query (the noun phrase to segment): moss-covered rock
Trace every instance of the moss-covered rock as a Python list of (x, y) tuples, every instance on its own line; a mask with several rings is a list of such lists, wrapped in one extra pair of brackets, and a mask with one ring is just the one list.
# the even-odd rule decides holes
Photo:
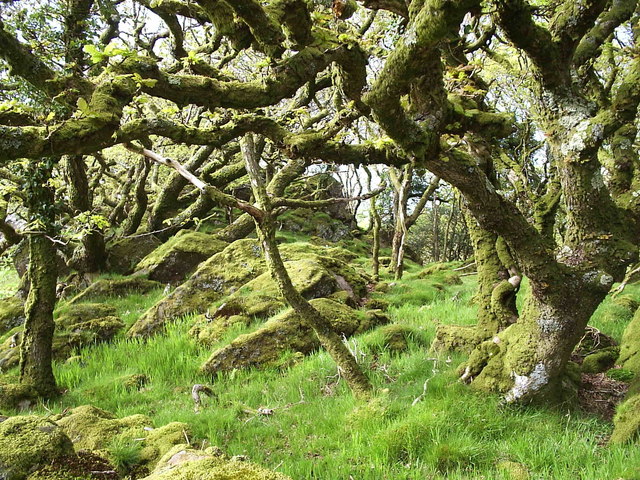
[(37, 403), (38, 395), (32, 386), (16, 383), (0, 383), (0, 411), (19, 409), (20, 410), (28, 408)]
[(13, 367), (18, 365), (20, 356), (20, 347), (22, 339), (22, 335), (23, 327), (16, 327), (5, 334), (2, 338), (0, 345), (0, 369), (5, 371)]
[(211, 345), (221, 340), (227, 331), (232, 327), (237, 325), (248, 326), (251, 322), (251, 318), (245, 315), (214, 316), (203, 314), (195, 318), (193, 327), (190, 329), (189, 334), (194, 337), (200, 343), (204, 345)]
[[(76, 349), (98, 343), (110, 341), (125, 327), (124, 323), (115, 315), (116, 311), (114, 307), (106, 304), (92, 303), (87, 303), (68, 306), (63, 310), (55, 321), (56, 325), (53, 341), (53, 354), (55, 359), (65, 360), (71, 356)], [(0, 368), (8, 369), (18, 365), (19, 361), (23, 327), (17, 327), (0, 338)]]
[(614, 420), (614, 430), (610, 439), (610, 444), (620, 444), (632, 441), (637, 440), (640, 434), (640, 393), (636, 393), (628, 398), (618, 406)]
[(106, 450), (115, 437), (121, 436), (127, 438), (140, 438), (145, 436), (145, 428), (152, 428), (152, 422), (149, 417), (142, 415), (134, 415), (120, 419), (108, 412), (91, 405), (84, 405), (72, 409), (65, 413), (53, 417), (54, 421), (59, 425), (72, 441), (76, 448), (97, 451)]
[(195, 450), (186, 445), (182, 445), (175, 448), (162, 458), (154, 472), (142, 480), (290, 480), (290, 478), (280, 473), (268, 470), (255, 464), (237, 459), (229, 458), (214, 447), (203, 450)]
[(1, 335), (18, 326), (23, 324), (25, 319), (24, 310), (24, 301), (15, 296), (0, 299), (0, 335)]
[(140, 464), (152, 469), (165, 454), (177, 445), (183, 444), (186, 438), (190, 437), (190, 428), (187, 424), (180, 422), (172, 422), (164, 426), (147, 431), (140, 454)]
[(0, 423), (0, 478), (7, 480), (23, 480), (32, 472), (48, 464), (57, 458), (74, 455), (73, 444), (69, 438), (60, 427), (51, 421), (37, 416), (13, 416)]
[[(24, 276), (27, 271), (29, 263), (29, 251), (28, 242), (23, 239), (18, 245), (13, 253), (13, 258), (12, 258), (14, 267), (21, 278)], [(58, 275), (60, 278), (68, 275), (71, 271), (65, 260), (64, 256), (61, 251), (57, 250), (57, 259)], [(68, 254), (72, 253), (76, 245), (71, 242), (65, 249)]]
[(127, 275), (131, 274), (134, 270), (136, 265), (145, 257), (153, 251), (157, 249), (162, 243), (158, 238), (152, 235), (145, 235), (132, 238), (124, 238), (116, 241), (107, 246), (108, 255), (107, 260), (108, 270), (112, 272)]
[(125, 390), (130, 391), (135, 391), (140, 390), (146, 386), (149, 381), (149, 377), (144, 374), (132, 374), (119, 377), (116, 380)]
[[(129, 331), (129, 336), (147, 336), (161, 331), (165, 323), (188, 313), (205, 313), (217, 301), (231, 295), (230, 300), (237, 300), (245, 305), (239, 314), (250, 316), (264, 316), (280, 309), (283, 302), (277, 296), (277, 289), (266, 272), (266, 267), (261, 248), (257, 240), (251, 239), (244, 239), (235, 242), (203, 263), (189, 279), (147, 311)], [(342, 248), (333, 248), (314, 245), (307, 243), (293, 243), (281, 246), (281, 254), (285, 262), (313, 261), (333, 276), (333, 291), (341, 289), (347, 291), (356, 299), (366, 295), (367, 278), (347, 263), (355, 256)], [(311, 287), (307, 285), (304, 271), (300, 279), (296, 281), (297, 274), (294, 267), (291, 278), (310, 291), (309, 298), (313, 297)], [(234, 294), (239, 288), (265, 273), (260, 280), (244, 289), (242, 293)], [(323, 272), (324, 278), (329, 278)]]
[(382, 326), (380, 330), (383, 340), (383, 345), (386, 350), (397, 353), (406, 351), (410, 340), (413, 335), (414, 331), (413, 329), (404, 325), (396, 324)]
[(581, 366), (581, 373), (599, 373), (604, 372), (614, 366), (619, 355), (619, 347), (609, 347), (600, 350), (585, 357)]
[(56, 325), (62, 328), (66, 328), (77, 324), (95, 319), (117, 315), (116, 308), (105, 303), (84, 303), (74, 305), (66, 306), (56, 312)]
[(132, 326), (128, 333), (129, 336), (147, 336), (161, 331), (165, 323), (188, 313), (204, 313), (210, 305), (252, 279), (263, 273), (266, 268), (259, 243), (254, 239), (242, 239), (231, 244), (221, 252), (213, 256), (200, 265), (196, 271), (189, 279), (152, 307)]
[[(316, 298), (329, 297), (340, 292), (342, 298), (333, 298), (351, 306), (356, 306), (366, 284), (364, 279), (352, 268), (338, 260), (311, 254), (309, 258), (298, 260), (286, 261), (285, 266), (295, 288), (308, 300)], [(269, 272), (265, 272), (256, 278), (250, 281), (228, 297), (227, 303), (240, 306), (239, 314), (254, 318), (266, 319), (285, 308), (286, 304)]]
[(343, 222), (332, 217), (326, 213), (303, 208), (299, 208), (287, 212), (279, 217), (278, 221), (282, 229), (292, 232), (300, 233), (311, 236), (315, 236), (327, 241), (336, 242), (351, 237), (351, 228)]
[(178, 283), (185, 279), (199, 264), (225, 248), (228, 244), (209, 234), (186, 230), (182, 230), (165, 243), (150, 253), (138, 263), (135, 269), (137, 273), (145, 273), (149, 279), (165, 283)]
[(70, 300), (69, 304), (76, 304), (91, 299), (110, 297), (118, 297), (134, 293), (146, 293), (155, 289), (163, 287), (161, 283), (141, 277), (129, 277), (117, 279), (102, 279), (93, 283), (83, 291)]
[[(213, 373), (248, 367), (271, 365), (277, 364), (283, 353), (287, 351), (300, 352), (304, 354), (308, 354), (319, 347), (319, 342), (311, 327), (303, 323), (293, 310), (287, 310), (268, 321), (263, 327), (252, 333), (239, 336), (228, 345), (214, 352), (201, 368), (204, 372)], [(334, 329), (338, 334), (348, 336), (361, 332), (378, 325), (387, 319), (376, 312), (364, 312), (355, 310), (343, 304), (324, 298), (318, 298), (310, 302), (316, 309), (330, 321)]]
[(50, 463), (30, 475), (26, 480), (119, 480), (121, 477), (115, 470), (114, 466), (107, 460), (94, 452), (84, 450), (80, 450), (73, 456), (68, 456), (55, 459)]
[(368, 309), (377, 309), (385, 311), (389, 308), (389, 302), (383, 298), (379, 297), (372, 297), (367, 299), (364, 305)]
[(638, 376), (640, 376), (640, 309), (638, 309), (630, 323), (627, 326), (624, 332), (620, 347), (620, 354), (618, 360), (618, 364), (623, 368), (632, 371)]
[(151, 419), (143, 415), (134, 415), (122, 418), (118, 418), (110, 413), (90, 405), (86, 405), (72, 409), (68, 413), (53, 417), (56, 422), (72, 440), (76, 449), (85, 449), (104, 453), (106, 457), (118, 461), (114, 458), (113, 444), (125, 442), (136, 442), (141, 447), (134, 466), (152, 469), (164, 454), (176, 445), (183, 443), (190, 434), (190, 429), (188, 425), (180, 422), (173, 422), (158, 428), (153, 428)]

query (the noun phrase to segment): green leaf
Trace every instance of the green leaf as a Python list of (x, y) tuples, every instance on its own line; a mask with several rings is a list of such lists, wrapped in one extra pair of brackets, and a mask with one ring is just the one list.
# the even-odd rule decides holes
[(102, 61), (107, 57), (104, 52), (94, 45), (83, 45), (83, 51), (88, 54), (89, 54), (91, 58), (91, 62), (94, 64), (98, 63)]
[(83, 97), (80, 97), (77, 101), (77, 106), (80, 111), (85, 115), (89, 115), (90, 111), (88, 103)]

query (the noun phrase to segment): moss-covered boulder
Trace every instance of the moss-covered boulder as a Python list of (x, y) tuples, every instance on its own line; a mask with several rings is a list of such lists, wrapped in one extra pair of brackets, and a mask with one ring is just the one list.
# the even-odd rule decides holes
[(71, 439), (76, 448), (97, 451), (106, 450), (113, 439), (120, 436), (133, 439), (145, 436), (145, 428), (152, 428), (152, 422), (149, 417), (142, 415), (135, 415), (127, 417), (121, 419), (110, 413), (89, 404), (72, 409), (65, 413), (53, 417), (53, 419)]
[(318, 237), (331, 242), (337, 242), (351, 236), (351, 227), (343, 222), (334, 218), (326, 213), (303, 208), (299, 208), (287, 212), (279, 217), (278, 222), (283, 230)]
[(165, 243), (150, 253), (138, 263), (135, 269), (137, 273), (142, 273), (147, 275), (149, 279), (165, 283), (176, 284), (185, 279), (199, 264), (225, 248), (228, 244), (209, 234), (186, 230), (182, 230)]
[[(303, 323), (297, 314), (292, 310), (288, 310), (271, 319), (261, 328), (254, 332), (239, 336), (228, 345), (214, 352), (202, 367), (203, 371), (211, 374), (241, 368), (270, 365), (277, 364), (282, 355), (288, 351), (299, 352), (303, 354), (308, 354), (319, 347), (319, 342), (311, 327)], [(388, 321), (387, 317), (376, 312), (364, 312), (355, 310), (343, 304), (324, 298), (320, 298), (309, 301), (313, 306), (330, 321), (335, 331), (340, 335), (351, 336)]]
[(213, 446), (204, 450), (196, 450), (185, 444), (174, 448), (163, 457), (152, 474), (142, 480), (291, 480), (290, 478), (280, 473), (268, 470), (253, 463), (234, 458), (230, 458)]
[(92, 320), (110, 316), (116, 316), (117, 312), (114, 307), (105, 303), (83, 303), (79, 304), (66, 306), (55, 312), (57, 326), (63, 328), (67, 328), (76, 324)]
[[(21, 278), (24, 276), (27, 271), (29, 263), (29, 249), (27, 240), (23, 240), (18, 245), (13, 253), (12, 261), (15, 269)], [(58, 276), (61, 278), (69, 274), (71, 271), (65, 260), (64, 254), (58, 249), (56, 257), (57, 258)], [(73, 251), (76, 245), (72, 242), (65, 247), (61, 247), (65, 250), (66, 254), (70, 255)]]
[(26, 480), (118, 480), (121, 478), (112, 463), (94, 452), (84, 450), (80, 450), (73, 456), (69, 456), (55, 459), (50, 463), (30, 475)]
[(25, 319), (24, 312), (24, 301), (16, 296), (0, 299), (0, 335), (1, 335), (18, 326), (23, 324)]
[(380, 328), (380, 335), (382, 336), (383, 346), (384, 349), (395, 353), (399, 353), (408, 350), (409, 343), (415, 331), (410, 327), (398, 324), (390, 324), (392, 325), (387, 325)]
[[(188, 313), (203, 313), (209, 310), (215, 302), (233, 294), (241, 287), (266, 272), (266, 266), (259, 242), (254, 239), (243, 239), (232, 243), (222, 251), (201, 264), (195, 273), (185, 282), (142, 315), (127, 333), (131, 336), (147, 336), (161, 331), (165, 323)], [(366, 294), (367, 278), (346, 263), (354, 258), (353, 254), (341, 248), (319, 246), (306, 243), (293, 243), (281, 246), (281, 255), (286, 262), (306, 260), (315, 261), (334, 277), (336, 288), (349, 291), (352, 296), (360, 298)], [(251, 291), (255, 293), (255, 305), (248, 314), (255, 315), (259, 311), (257, 303), (261, 303), (260, 309), (264, 312), (272, 312), (278, 309), (282, 301), (273, 296), (276, 290), (269, 277), (265, 275), (259, 283), (268, 285), (270, 293), (264, 294), (251, 287)], [(244, 301), (245, 306), (252, 303)], [(247, 315), (246, 309), (242, 314)], [(234, 298), (242, 296), (238, 294)]]
[(29, 474), (59, 458), (74, 455), (73, 443), (60, 427), (51, 421), (41, 417), (29, 415), (11, 417), (0, 423), (0, 478), (4, 480), (19, 480), (26, 479)]
[(211, 345), (220, 341), (227, 331), (235, 326), (247, 326), (251, 323), (252, 319), (246, 315), (214, 316), (206, 314), (200, 314), (194, 320), (194, 324), (188, 333), (192, 336), (200, 343), (204, 345)]
[(139, 262), (149, 254), (158, 248), (162, 243), (158, 238), (152, 235), (145, 235), (132, 238), (125, 238), (117, 240), (107, 246), (108, 257), (107, 258), (108, 271), (124, 275), (128, 275), (132, 273)]
[(75, 304), (92, 299), (111, 297), (119, 297), (134, 293), (145, 293), (163, 287), (161, 283), (141, 277), (127, 277), (116, 279), (101, 279), (93, 283), (80, 293), (70, 300), (69, 304)]
[(610, 444), (621, 444), (637, 440), (640, 436), (640, 391), (626, 399), (623, 403), (618, 406), (614, 420), (614, 430), (610, 439)]
[(18, 383), (0, 383), (0, 411), (14, 410), (17, 409), (19, 410), (26, 409), (37, 403), (38, 397), (39, 399), (37, 392), (30, 386)]
[(221, 252), (213, 256), (200, 265), (196, 271), (189, 279), (144, 313), (128, 332), (128, 336), (147, 336), (160, 332), (165, 323), (188, 313), (203, 313), (213, 303), (264, 272), (266, 268), (259, 243), (254, 239), (243, 239), (232, 243)]
[(134, 466), (152, 469), (161, 457), (176, 445), (183, 443), (190, 434), (190, 429), (188, 425), (180, 422), (173, 422), (158, 428), (153, 428), (153, 424), (150, 418), (144, 415), (134, 415), (118, 419), (115, 415), (90, 405), (85, 405), (71, 410), (65, 414), (53, 417), (55, 421), (71, 439), (76, 449), (83, 449), (101, 452), (108, 458), (113, 458), (113, 445), (135, 442), (140, 448)]
[[(305, 259), (286, 261), (285, 266), (295, 288), (308, 300), (325, 297), (336, 296), (335, 300), (355, 306), (366, 289), (366, 279), (360, 275), (351, 267), (345, 263), (330, 257), (320, 256), (312, 253)], [(227, 305), (235, 305), (239, 307), (238, 313), (253, 318), (266, 319), (287, 306), (269, 272), (265, 272), (256, 278), (248, 282), (227, 298)]]
[[(55, 321), (56, 325), (53, 341), (53, 349), (54, 359), (65, 360), (72, 355), (75, 349), (112, 340), (125, 326), (119, 317), (115, 316), (116, 312), (115, 308), (107, 304), (93, 303), (86, 303), (68, 306), (58, 315)], [(23, 327), (17, 327), (0, 337), (0, 367), (5, 370), (16, 366), (19, 362)]]
[(618, 364), (624, 369), (632, 371), (638, 376), (640, 376), (640, 309), (638, 309), (630, 323), (626, 326), (620, 346), (620, 354), (618, 360)]
[(613, 299), (613, 303), (627, 310), (632, 314), (636, 312), (640, 306), (640, 301), (633, 295), (628, 294), (624, 295), (617, 296)]
[(591, 374), (604, 372), (613, 367), (614, 366), (619, 355), (619, 348), (614, 346), (599, 350), (585, 357), (581, 365), (581, 372)]

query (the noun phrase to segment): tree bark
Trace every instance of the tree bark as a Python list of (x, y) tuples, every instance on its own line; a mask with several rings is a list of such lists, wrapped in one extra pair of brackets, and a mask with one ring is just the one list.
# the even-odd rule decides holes
[(43, 398), (51, 398), (58, 393), (52, 367), (52, 344), (55, 325), (53, 315), (56, 300), (57, 260), (56, 250), (52, 241), (54, 218), (54, 191), (48, 184), (54, 162), (46, 160), (37, 164), (28, 174), (27, 201), (31, 225), (38, 226), (42, 230), (29, 233), (29, 249), (30, 255), (28, 273), (30, 287), (25, 306), (25, 322), (21, 347), (20, 370), (20, 382), (32, 386)]
[(148, 159), (143, 158), (136, 172), (135, 199), (135, 203), (124, 224), (122, 236), (125, 236), (134, 234), (140, 225), (147, 208), (148, 202), (148, 196), (146, 192), (146, 181), (150, 171), (151, 163)]
[[(65, 163), (66, 173), (69, 181), (68, 186), (70, 206), (76, 214), (84, 212), (91, 212), (93, 205), (93, 200), (87, 176), (86, 167), (83, 156), (79, 155), (68, 156)], [(103, 231), (93, 228), (81, 238), (82, 248), (75, 252), (72, 262), (75, 268), (81, 271), (88, 272), (94, 272), (104, 269), (106, 262), (106, 255)]]

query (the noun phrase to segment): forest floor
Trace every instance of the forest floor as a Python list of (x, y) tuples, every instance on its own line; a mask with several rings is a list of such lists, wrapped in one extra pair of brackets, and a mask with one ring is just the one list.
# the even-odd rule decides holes
[[(588, 377), (580, 399), (583, 407), (567, 405), (553, 409), (503, 406), (497, 396), (476, 392), (458, 381), (456, 369), (465, 356), (456, 354), (436, 354), (429, 349), (437, 324), (474, 324), (476, 312), (472, 299), (476, 288), (475, 276), (465, 276), (459, 285), (444, 285), (431, 278), (419, 278), (423, 267), (411, 263), (403, 281), (389, 283), (389, 291), (375, 295), (389, 303), (387, 313), (395, 324), (401, 325), (406, 344), (390, 348), (385, 326), (349, 339), (349, 345), (376, 388), (375, 398), (367, 402), (354, 399), (327, 353), (319, 352), (304, 358), (286, 353), (280, 368), (237, 370), (213, 378), (198, 371), (216, 345), (204, 348), (187, 335), (192, 317), (186, 317), (168, 326), (166, 333), (144, 341), (121, 337), (112, 343), (98, 345), (80, 352), (82, 360), (55, 365), (55, 373), (64, 396), (35, 408), (36, 413), (48, 415), (88, 403), (122, 417), (135, 414), (149, 415), (157, 427), (176, 421), (190, 425), (190, 443), (216, 445), (229, 455), (242, 455), (259, 464), (298, 479), (346, 480), (419, 479), (640, 479), (640, 456), (637, 445), (606, 446), (611, 430), (612, 401), (622, 387), (600, 374)], [(145, 295), (131, 295), (109, 301), (128, 325), (165, 294), (161, 289)], [(619, 321), (617, 307), (608, 301), (600, 307), (589, 324), (619, 341), (626, 323)], [(109, 455), (120, 465), (134, 464), (141, 448), (134, 440), (110, 444)], [(191, 394), (193, 384), (207, 384), (213, 392), (196, 410)], [(145, 374), (147, 381), (140, 389), (126, 389), (118, 379), (133, 374)], [(257, 329), (255, 325), (231, 328), (218, 344), (225, 345), (238, 335)], [(17, 279), (7, 270), (1, 272), (4, 291), (10, 291)], [(640, 285), (631, 286), (629, 292), (640, 298)], [(369, 261), (362, 257), (357, 263), (366, 267)]]

